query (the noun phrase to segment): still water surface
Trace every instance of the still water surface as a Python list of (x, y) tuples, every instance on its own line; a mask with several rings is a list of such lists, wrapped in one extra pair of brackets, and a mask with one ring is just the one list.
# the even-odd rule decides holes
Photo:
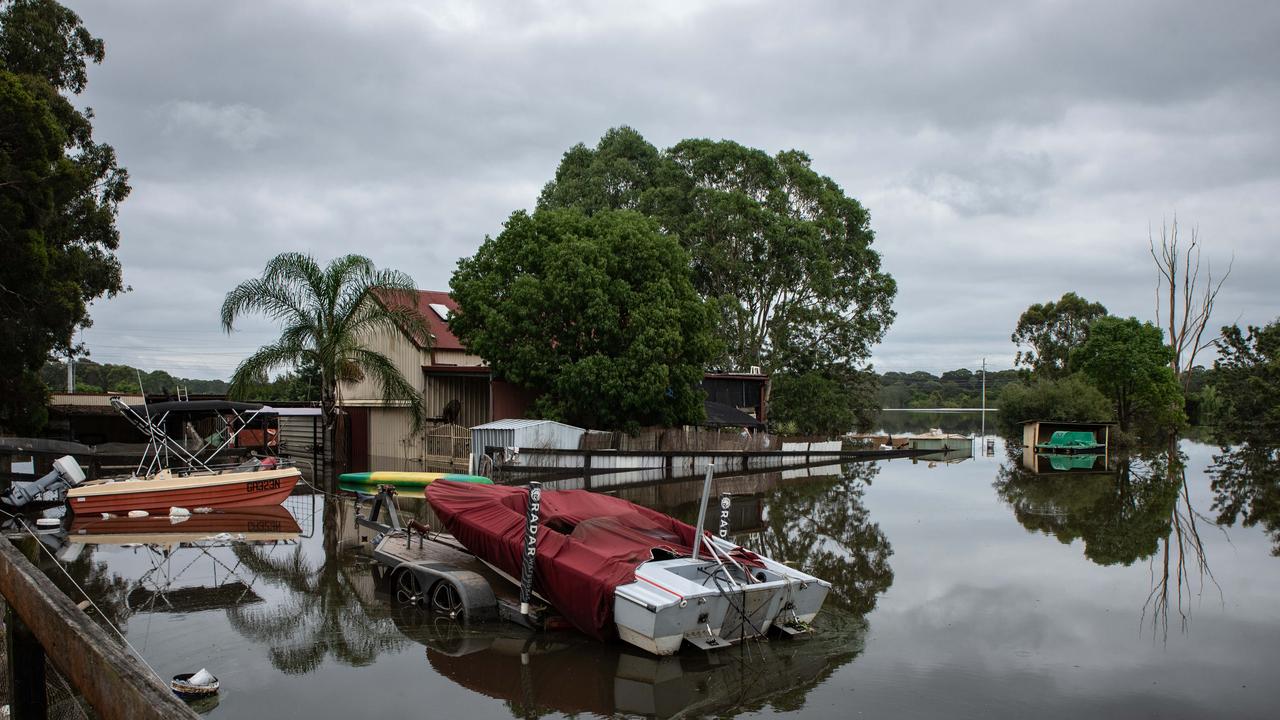
[[(171, 538), (169, 544), (86, 544), (67, 566), (162, 676), (208, 667), (223, 683), (217, 705), (199, 708), (212, 718), (462, 717), (482, 718), (632, 715), (666, 717), (793, 715), (806, 717), (973, 718), (1276, 717), (1280, 699), (1280, 546), (1260, 528), (1220, 525), (1207, 469), (1217, 449), (1184, 441), (1185, 480), (1159, 452), (1097, 471), (1033, 474), (998, 444), (995, 454), (946, 465), (904, 460), (845, 466), (813, 477), (770, 474), (721, 481), (735, 496), (737, 540), (831, 580), (835, 586), (812, 639), (758, 643), (712, 655), (690, 650), (665, 660), (568, 634), (531, 635), (510, 626), (464, 629), (419, 611), (396, 608), (360, 548), (349, 505), (317, 495), (289, 498), (285, 523), (236, 527), (224, 542)], [(621, 492), (630, 499), (691, 520), (700, 484), (697, 480)]]

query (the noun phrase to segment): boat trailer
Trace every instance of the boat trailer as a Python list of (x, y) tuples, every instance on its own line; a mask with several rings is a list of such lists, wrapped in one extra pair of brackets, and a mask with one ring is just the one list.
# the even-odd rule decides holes
[[(378, 485), (376, 494), (357, 493), (355, 525), (376, 532), (372, 540), (372, 558), (379, 567), (382, 579), (392, 588), (397, 601), (429, 610), (468, 622), (507, 620), (532, 629), (551, 629), (564, 624), (544, 600), (532, 603), (527, 614), (521, 614), (518, 582), (470, 553), (448, 533), (435, 530), (415, 520), (402, 521), (396, 503), (396, 488), (391, 485)], [(361, 503), (371, 498), (372, 502), (366, 515), (361, 513)]]

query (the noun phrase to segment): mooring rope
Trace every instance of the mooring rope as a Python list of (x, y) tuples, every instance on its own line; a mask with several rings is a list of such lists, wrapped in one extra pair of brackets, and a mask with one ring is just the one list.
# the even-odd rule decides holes
[(69, 574), (64, 566), (42, 541), (37, 533), (33, 531), (22, 516), (16, 515), (0, 510), (0, 512), (17, 521), (33, 539), (38, 547), (49, 557), (67, 579), (80, 593), (106, 624), (120, 639), (129, 649), (152, 673), (162, 684), (167, 684), (164, 679), (102, 610), (82, 586)]

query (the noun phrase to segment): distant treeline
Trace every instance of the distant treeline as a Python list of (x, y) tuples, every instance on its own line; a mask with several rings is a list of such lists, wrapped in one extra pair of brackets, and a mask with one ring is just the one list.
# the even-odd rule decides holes
[[(882, 408), (939, 408), (980, 407), (982, 403), (982, 374), (965, 368), (945, 372), (939, 377), (923, 371), (907, 373), (889, 372), (880, 375), (880, 403)], [(1002, 388), (1024, 376), (1026, 372), (1015, 370), (1002, 370), (986, 372), (987, 406), (995, 406), (994, 399)]]
[[(189, 395), (228, 395), (230, 383), (219, 379), (212, 380), (175, 377), (164, 371), (142, 371), (130, 365), (102, 364), (83, 359), (75, 361), (75, 390), (79, 393), (139, 393), (139, 374), (146, 394), (177, 395), (179, 387)], [(318, 380), (313, 373), (304, 372), (284, 373), (270, 382), (256, 385), (238, 396), (242, 399), (267, 402), (272, 401), (315, 401), (318, 397)], [(66, 362), (50, 360), (42, 369), (41, 378), (50, 392), (66, 392)]]
[[(79, 393), (109, 393), (136, 394), (140, 392), (139, 381), (140, 375), (143, 389), (150, 394), (175, 394), (178, 388), (183, 388), (188, 394), (226, 394), (228, 387), (227, 381), (178, 378), (164, 371), (143, 371), (128, 365), (102, 364), (88, 360), (76, 360), (74, 367), (75, 391)], [(66, 362), (51, 361), (46, 363), (41, 372), (41, 379), (52, 392), (66, 392)]]

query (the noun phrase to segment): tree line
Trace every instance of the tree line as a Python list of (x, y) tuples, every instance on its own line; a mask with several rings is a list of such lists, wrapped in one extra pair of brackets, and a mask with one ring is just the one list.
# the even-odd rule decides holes
[[(981, 372), (960, 368), (936, 376), (924, 371), (917, 371), (908, 373), (892, 371), (879, 375), (879, 400), (881, 407), (893, 409), (920, 408), (974, 408), (982, 406), (983, 376)], [(1003, 388), (1021, 379), (1025, 373), (1015, 369), (988, 371), (985, 378), (988, 407), (997, 407), (996, 399)]]
[[(78, 359), (74, 365), (74, 392), (82, 393), (137, 394), (144, 391), (149, 394), (174, 395), (180, 388), (189, 394), (226, 394), (230, 383), (219, 379), (178, 378), (163, 370), (145, 371), (126, 364), (99, 363), (86, 359)], [(59, 391), (66, 390), (67, 367), (65, 362), (50, 360), (41, 368), (40, 378), (46, 387)]]

